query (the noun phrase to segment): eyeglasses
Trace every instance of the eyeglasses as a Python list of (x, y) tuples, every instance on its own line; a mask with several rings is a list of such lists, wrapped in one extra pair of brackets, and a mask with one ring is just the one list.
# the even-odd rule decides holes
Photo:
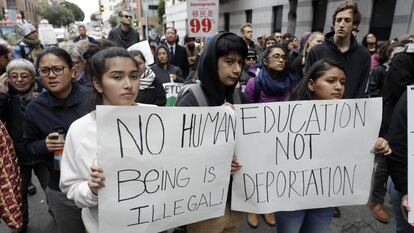
[(50, 75), (50, 71), (51, 71), (56, 75), (60, 75), (64, 73), (64, 70), (65, 66), (54, 66), (50, 67), (39, 67), (39, 69), (38, 70), (41, 77), (48, 77)]
[(130, 19), (132, 19), (132, 16), (128, 15), (122, 15), (122, 17)]
[(80, 64), (81, 62), (79, 59), (78, 61), (72, 60), (73, 66), (76, 66)]
[(267, 58), (267, 59), (271, 59), (271, 58), (276, 60), (280, 60), (281, 59), (285, 61), (287, 58), (287, 56), (285, 55), (279, 54), (277, 53), (273, 55), (268, 57)]
[(33, 77), (28, 73), (20, 73), (22, 74), (15, 73), (11, 73), (9, 76), (11, 79), (16, 80), (20, 77), (22, 79), (30, 79), (28, 78)]

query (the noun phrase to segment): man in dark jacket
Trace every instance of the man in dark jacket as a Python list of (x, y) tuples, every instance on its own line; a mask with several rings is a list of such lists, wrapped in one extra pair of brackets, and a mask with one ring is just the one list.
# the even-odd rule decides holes
[(119, 46), (127, 49), (127, 48), (136, 43), (140, 41), (139, 35), (138, 32), (131, 27), (131, 22), (132, 16), (130, 15), (128, 11), (122, 11), (118, 13), (120, 24), (118, 27), (112, 29), (109, 34), (108, 36), (108, 40), (110, 40), (114, 42)]
[(189, 72), (189, 66), (187, 52), (185, 48), (179, 45), (178, 46), (177, 36), (177, 32), (175, 28), (171, 27), (167, 27), (165, 31), (165, 35), (169, 54), (169, 60), (172, 65), (177, 66), (181, 69), (183, 73), (184, 79), (186, 79)]
[(245, 23), (241, 25), (240, 30), (241, 37), (243, 38), (247, 45), (249, 50), (255, 50), (256, 53), (261, 53), (262, 51), (261, 47), (255, 44), (253, 40), (252, 41), (253, 33), (253, 25), (250, 23)]
[(81, 40), (88, 40), (90, 42), (94, 42), (95, 40), (95, 39), (87, 35), (86, 34), (86, 27), (83, 25), (79, 25), (78, 28), (79, 35), (73, 39), (73, 43), (74, 41), (75, 43)]
[(345, 3), (337, 8), (333, 16), (333, 23), (334, 31), (329, 33), (325, 37), (325, 43), (316, 46), (310, 50), (305, 67), (305, 71), (315, 62), (323, 58), (329, 57), (343, 64), (345, 68), (347, 79), (345, 85), (345, 89), (344, 98), (363, 98), (370, 71), (370, 55), (366, 48), (358, 44), (351, 32), (357, 28), (361, 20), (361, 16), (356, 3)]
[(414, 232), (414, 224), (409, 225), (402, 215), (401, 206), (402, 202), (407, 201), (408, 185), (407, 175), (408, 171), (408, 161), (407, 163), (408, 149), (407, 124), (407, 102), (408, 104), (407, 95), (407, 91), (405, 91), (398, 100), (395, 106), (390, 123), (390, 126), (388, 130), (387, 137), (390, 147), (392, 147), (392, 155), (387, 156), (391, 178), (394, 184), (394, 188), (390, 188), (389, 192), (391, 201), (395, 215), (396, 223), (396, 233), (410, 233)]

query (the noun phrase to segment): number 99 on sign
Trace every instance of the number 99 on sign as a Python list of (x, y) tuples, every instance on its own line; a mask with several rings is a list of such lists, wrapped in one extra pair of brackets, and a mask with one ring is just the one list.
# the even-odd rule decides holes
[(209, 32), (212, 28), (212, 24), (211, 19), (207, 18), (205, 18), (201, 20), (201, 23), (199, 19), (191, 19), (189, 25), (190, 23), (191, 32), (193, 33), (197, 33), (201, 30), (206, 33)]

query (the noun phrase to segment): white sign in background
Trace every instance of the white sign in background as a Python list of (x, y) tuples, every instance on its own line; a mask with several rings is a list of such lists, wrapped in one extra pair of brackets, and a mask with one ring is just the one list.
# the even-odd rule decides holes
[(148, 40), (144, 40), (136, 43), (130, 46), (127, 50), (130, 51), (137, 50), (141, 52), (144, 55), (146, 62), (145, 64), (148, 66), (154, 63), (154, 57), (151, 51)]
[(97, 106), (98, 163), (103, 168), (106, 178), (105, 183), (106, 187), (101, 189), (99, 193), (99, 233), (121, 232), (126, 233), (145, 232), (149, 233), (161, 231), (182, 225), (224, 215), (224, 211), (229, 183), (231, 161), (233, 156), (235, 144), (235, 113), (230, 107), (223, 107), (201, 108), (195, 107), (181, 108), (133, 107)]
[(414, 174), (414, 118), (414, 86), (408, 86), (407, 89), (407, 123), (408, 129), (407, 127), (407, 131), (408, 161), (408, 202), (411, 210), (408, 214), (408, 219), (409, 223), (414, 223), (414, 178), (413, 180)]
[(178, 94), (181, 90), (184, 85), (183, 83), (169, 82), (163, 84), (164, 89), (166, 93), (167, 103), (166, 101), (166, 106), (174, 106), (175, 103), (177, 98)]
[(187, 7), (188, 25), (189, 31), (188, 33), (190, 37), (205, 37), (214, 35), (218, 32), (219, 16), (219, 0), (187, 0)]
[(382, 102), (381, 98), (371, 99), (321, 101), (286, 102), (262, 104), (236, 105), (236, 113), (238, 125), (238, 135), (235, 155), (242, 165), (241, 170), (233, 176), (232, 209), (252, 213), (269, 213), (277, 211), (289, 211), (303, 209), (365, 204), (369, 197), (373, 167), (374, 155), (370, 152), (378, 136), (382, 113)]

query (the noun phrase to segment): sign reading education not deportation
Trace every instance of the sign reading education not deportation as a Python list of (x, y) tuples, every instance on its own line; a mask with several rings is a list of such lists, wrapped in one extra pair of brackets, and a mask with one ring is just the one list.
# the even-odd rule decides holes
[(97, 112), (98, 158), (99, 165), (103, 168), (106, 179), (104, 188), (99, 191), (99, 232), (103, 233), (124, 232), (159, 232), (174, 227), (223, 215), (226, 201), (230, 175), (230, 168), (234, 150), (236, 133), (236, 121), (234, 112), (230, 107), (194, 108), (164, 108), (137, 106), (133, 107), (98, 106)]
[(288, 102), (261, 104), (236, 105), (237, 127), (239, 132), (237, 138), (236, 155), (243, 168), (233, 177), (232, 209), (246, 212), (261, 213), (336, 206), (365, 204), (369, 198), (374, 157), (370, 152), (378, 136), (382, 115), (381, 98), (371, 99)]

